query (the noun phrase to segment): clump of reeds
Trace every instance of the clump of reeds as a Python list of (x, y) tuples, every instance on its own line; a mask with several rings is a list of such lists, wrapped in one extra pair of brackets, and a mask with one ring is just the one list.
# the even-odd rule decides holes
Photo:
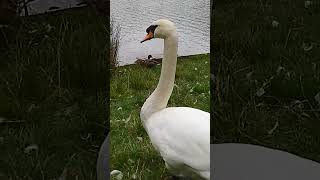
[(120, 27), (117, 25), (115, 23), (112, 19), (110, 22), (110, 31), (111, 29), (110, 36), (110, 42), (111, 40), (110, 49), (110, 68), (112, 69), (116, 68), (119, 64), (118, 58), (117, 58), (119, 46), (120, 34)]

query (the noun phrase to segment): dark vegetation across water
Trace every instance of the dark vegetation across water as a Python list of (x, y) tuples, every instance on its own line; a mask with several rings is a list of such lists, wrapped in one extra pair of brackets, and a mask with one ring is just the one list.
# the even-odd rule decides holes
[(108, 112), (107, 104), (108, 70), (107, 60), (109, 36), (108, 27), (108, 20), (102, 18), (89, 8), (77, 8), (69, 10), (20, 18), (11, 23), (8, 27), (0, 29), (1, 36), (0, 49), (0, 179), (57, 179), (62, 176), (68, 179), (82, 179), (87, 180), (96, 178), (96, 160), (99, 148), (104, 138), (105, 132), (109, 127), (107, 116)]
[(274, 0), (250, 0), (243, 2), (229, 1), (216, 2), (212, 20), (212, 45), (213, 49), (212, 68), (215, 75), (215, 83), (213, 83), (212, 110), (213, 121), (212, 126), (212, 143), (235, 142), (257, 144), (284, 150), (320, 162), (320, 50), (320, 38), (319, 34), (320, 22), (320, 2), (314, 0), (309, 6), (305, 1), (289, 0), (278, 1)]

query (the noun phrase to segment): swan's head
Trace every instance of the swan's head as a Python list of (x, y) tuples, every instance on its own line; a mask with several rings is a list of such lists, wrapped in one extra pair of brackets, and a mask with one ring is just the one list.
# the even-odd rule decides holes
[(166, 39), (166, 37), (170, 36), (176, 33), (176, 28), (174, 23), (168, 20), (164, 19), (160, 19), (158, 20), (153, 22), (146, 30), (147, 34), (143, 40), (142, 39), (141, 43), (143, 42), (151, 39), (156, 38)]

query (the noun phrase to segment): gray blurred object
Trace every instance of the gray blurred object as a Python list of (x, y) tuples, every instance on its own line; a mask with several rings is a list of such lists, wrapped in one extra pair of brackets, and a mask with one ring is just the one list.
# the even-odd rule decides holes
[(109, 180), (110, 175), (109, 164), (109, 145), (110, 141), (109, 138), (109, 134), (108, 134), (101, 146), (99, 153), (99, 155), (97, 161), (97, 180)]
[(277, 150), (260, 146), (247, 144), (225, 143), (227, 144), (211, 144), (211, 158), (210, 156), (211, 164), (211, 173), (214, 180), (320, 180), (320, 164), (314, 161), (302, 158), (284, 151)]

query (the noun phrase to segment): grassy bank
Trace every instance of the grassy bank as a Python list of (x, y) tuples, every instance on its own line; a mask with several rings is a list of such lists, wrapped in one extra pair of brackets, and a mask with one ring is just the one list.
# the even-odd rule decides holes
[(58, 11), (53, 13), (21, 18), (11, 24), (6, 28), (1, 28), (1, 37), (5, 41), (1, 41), (0, 66), (0, 179), (56, 179), (60, 177), (66, 179), (95, 179), (96, 173), (95, 165), (98, 151), (104, 137), (104, 131), (108, 128), (107, 117), (107, 66), (108, 40), (109, 34), (105, 26), (105, 20), (98, 18), (90, 8), (78, 8), (65, 11)]
[[(111, 170), (116, 169), (122, 171), (124, 175), (123, 179), (130, 179), (135, 177), (137, 179), (165, 179), (169, 175), (165, 168), (164, 162), (158, 154), (154, 150), (140, 120), (139, 113), (142, 106), (145, 100), (152, 92), (156, 86), (160, 75), (161, 66), (160, 65), (150, 69), (145, 68), (138, 65), (122, 66), (116, 70), (111, 80), (110, 95), (110, 117), (112, 153), (111, 160)], [(188, 106), (204, 110), (209, 112), (209, 55), (197, 55), (178, 59), (175, 87), (168, 106)]]
[(304, 5), (305, 1), (277, 1), (273, 0), (267, 1), (249, 0), (245, 2), (226, 1), (215, 4), (212, 35), (213, 49), (213, 67), (216, 77), (216, 82), (213, 94), (213, 108), (212, 139), (214, 143), (235, 142), (257, 144), (284, 150), (320, 162), (320, 94), (320, 53), (319, 49), (320, 41), (319, 31), (320, 3), (313, 0), (311, 5)]

